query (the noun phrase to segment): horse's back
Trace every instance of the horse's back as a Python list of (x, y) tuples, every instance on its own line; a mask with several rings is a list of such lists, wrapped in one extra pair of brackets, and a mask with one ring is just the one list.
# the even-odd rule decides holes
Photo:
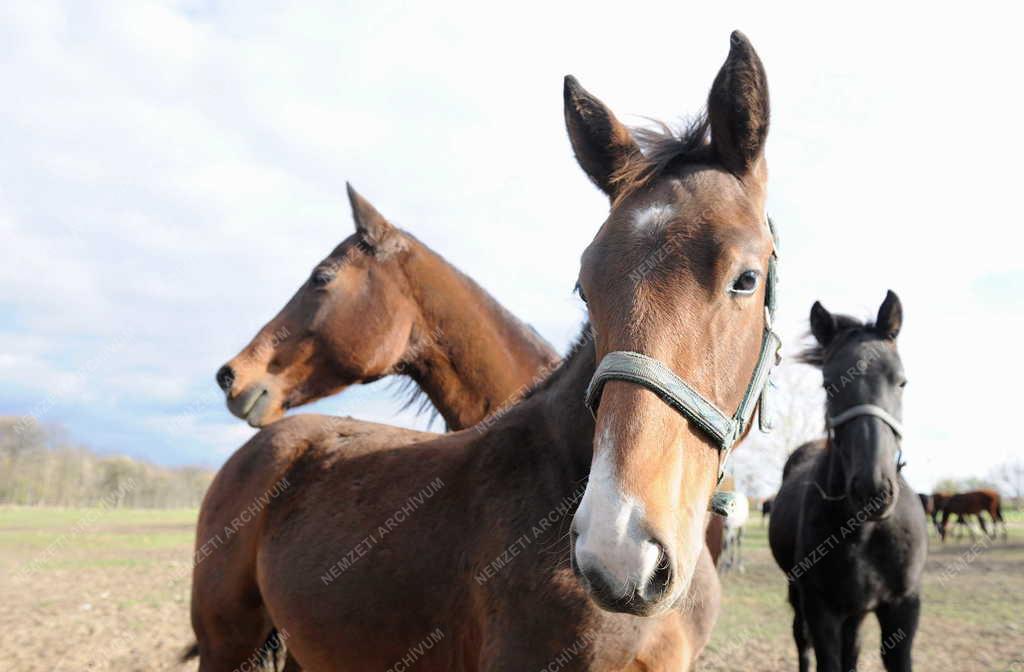
[(784, 464), (782, 477), (784, 483), (794, 470), (804, 468), (824, 451), (827, 442), (823, 438), (806, 442), (797, 447), (789, 456)]
[(437, 435), (391, 428), (350, 419), (300, 413), (273, 423), (256, 434), (233, 454), (218, 472), (204, 498), (198, 521), (192, 591), (192, 621), (200, 646), (201, 655), (228, 654), (232, 646), (238, 651), (251, 650), (261, 644), (270, 625), (264, 608), (257, 576), (261, 537), (268, 513), (277, 501), (286, 498), (302, 485), (290, 477), (294, 463), (315, 447), (342, 455), (366, 449), (374, 440), (359, 442), (358, 437), (362, 435), (392, 444), (422, 441)]
[(287, 631), (297, 658), (312, 669), (384, 669), (431, 633), (428, 623), (442, 633), (418, 665), (424, 669), (463, 669), (465, 662), (451, 658), (463, 648), (454, 643), (479, 639), (472, 623), (454, 621), (447, 616), (472, 598), (453, 581), (474, 575), (467, 557), (455, 560), (461, 565), (453, 568), (449, 550), (459, 546), (459, 540), (494, 521), (474, 520), (465, 505), (467, 451), (463, 450), (470, 430), (446, 435), (431, 435), (366, 423), (345, 426), (342, 437), (321, 436), (293, 461), (283, 476), (290, 484), (289, 490), (269, 504), (259, 546), (258, 567), (260, 590), (275, 624)]

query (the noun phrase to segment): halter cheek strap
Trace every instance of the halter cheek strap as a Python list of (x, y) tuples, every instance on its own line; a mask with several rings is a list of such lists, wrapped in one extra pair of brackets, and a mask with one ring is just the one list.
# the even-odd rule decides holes
[[(775, 244), (769, 261), (765, 292), (764, 329), (759, 357), (750, 382), (735, 413), (730, 417), (659, 360), (640, 353), (629, 351), (615, 351), (607, 353), (598, 365), (586, 391), (585, 403), (595, 416), (603, 387), (609, 380), (619, 380), (633, 383), (651, 391), (670, 407), (692, 422), (716, 442), (719, 452), (719, 468), (718, 483), (723, 479), (727, 462), (734, 445), (744, 434), (756, 409), (760, 406), (760, 426), (763, 432), (772, 428), (767, 399), (771, 385), (769, 380), (771, 371), (781, 358), (781, 340), (772, 328), (776, 302), (777, 262), (778, 242), (770, 217), (767, 222)], [(717, 492), (709, 505), (710, 510), (727, 516), (735, 503), (735, 493)]]

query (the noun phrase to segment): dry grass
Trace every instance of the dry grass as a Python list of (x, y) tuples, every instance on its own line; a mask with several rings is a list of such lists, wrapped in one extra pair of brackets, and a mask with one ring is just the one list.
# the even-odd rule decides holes
[[(189, 571), (195, 511), (124, 511), (0, 508), (0, 617), (0, 658), (7, 668), (18, 672), (101, 670), (195, 670), (176, 663), (175, 659), (192, 637), (188, 619)], [(1010, 667), (1024, 655), (1024, 521), (1019, 516), (1011, 525), (1011, 544), (999, 542), (986, 546), (950, 580), (942, 581), (946, 570), (970, 554), (970, 542), (940, 546), (934, 540), (927, 570), (924, 614), (915, 649), (916, 669), (932, 672), (1020, 672), (1024, 666)], [(791, 615), (785, 600), (782, 574), (772, 563), (761, 524), (755, 515), (747, 533), (746, 572), (725, 577), (725, 607), (711, 646), (700, 663), (702, 672), (796, 670), (795, 657), (789, 631)], [(870, 621), (865, 625), (861, 672), (881, 671), (876, 650), (879, 640), (878, 628)]]
[[(1024, 520), (1015, 515), (1010, 523), (1010, 543), (981, 541), (975, 546), (967, 539), (940, 544), (932, 531), (926, 569), (922, 617), (914, 647), (915, 669), (931, 672), (1024, 672)], [(791, 634), (792, 612), (787, 602), (784, 578), (767, 549), (766, 529), (757, 515), (745, 531), (745, 573), (723, 577), (725, 600), (722, 614), (711, 644), (702, 659), (701, 672), (790, 672), (797, 669), (795, 650)], [(880, 633), (874, 618), (867, 618), (862, 629), (862, 650), (858, 672), (883, 672), (878, 652)]]

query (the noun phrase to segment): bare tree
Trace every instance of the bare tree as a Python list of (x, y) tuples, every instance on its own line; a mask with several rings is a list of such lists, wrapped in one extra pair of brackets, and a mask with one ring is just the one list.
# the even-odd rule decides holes
[(769, 393), (769, 412), (774, 419), (774, 429), (765, 435), (755, 428), (734, 454), (730, 469), (738, 488), (750, 496), (767, 497), (778, 489), (784, 464), (790, 453), (805, 442), (822, 436), (824, 429), (824, 392), (819, 371), (806, 365), (786, 362), (773, 372), (773, 387)]
[(1024, 459), (1017, 458), (1003, 463), (994, 468), (991, 473), (991, 479), (1006, 497), (1013, 499), (1018, 507), (1024, 499)]
[(74, 506), (143, 507), (197, 507), (212, 478), (210, 471), (190, 467), (169, 469), (126, 457), (103, 456), (71, 443), (60, 426), (43, 426), (22, 418), (0, 418), (0, 504)]

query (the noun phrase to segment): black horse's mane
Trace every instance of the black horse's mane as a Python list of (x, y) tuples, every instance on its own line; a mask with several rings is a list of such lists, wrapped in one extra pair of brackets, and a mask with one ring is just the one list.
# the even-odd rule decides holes
[(812, 334), (808, 332), (812, 339), (812, 343), (796, 355), (796, 361), (820, 368), (828, 361), (833, 354), (839, 350), (854, 337), (867, 333), (875, 334), (875, 323), (870, 320), (863, 320), (848, 315), (838, 314), (833, 314), (836, 326), (836, 334), (827, 346), (822, 346)]

